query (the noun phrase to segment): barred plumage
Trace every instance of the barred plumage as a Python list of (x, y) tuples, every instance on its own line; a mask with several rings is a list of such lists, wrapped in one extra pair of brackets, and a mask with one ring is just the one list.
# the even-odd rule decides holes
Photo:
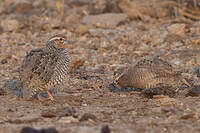
[(65, 49), (65, 45), (66, 40), (64, 36), (60, 35), (56, 35), (49, 39), (49, 41), (47, 42), (45, 47), (33, 50), (25, 56), (20, 69), (20, 78), (25, 89), (32, 89), (34, 94), (36, 93), (38, 95), (39, 91), (46, 91), (49, 96), (52, 101), (54, 99), (53, 98), (48, 91), (49, 89), (54, 87), (62, 83), (64, 83), (63, 82), (67, 75), (69, 62), (69, 58), (66, 50)]
[(132, 66), (125, 72), (116, 79), (116, 81), (119, 86), (124, 88), (129, 87), (137, 88), (142, 89), (153, 88), (157, 87), (161, 85), (170, 86), (177, 86), (181, 84), (184, 84), (189, 85), (186, 80), (182, 77), (181, 73), (177, 71), (167, 62), (158, 57), (155, 58), (151, 60), (145, 59), (140, 60), (139, 62)]

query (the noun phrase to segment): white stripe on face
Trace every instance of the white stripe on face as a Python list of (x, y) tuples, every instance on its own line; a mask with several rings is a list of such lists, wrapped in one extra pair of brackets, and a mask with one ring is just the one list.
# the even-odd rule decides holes
[[(49, 41), (54, 41), (54, 40), (58, 40), (63, 37), (54, 37), (50, 39)], [(63, 38), (64, 39), (64, 38)]]

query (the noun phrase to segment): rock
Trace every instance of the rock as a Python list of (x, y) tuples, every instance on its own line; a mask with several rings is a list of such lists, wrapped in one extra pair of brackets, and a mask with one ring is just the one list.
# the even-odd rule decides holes
[(184, 119), (186, 120), (191, 119), (195, 117), (195, 113), (186, 113), (184, 114), (179, 118)]
[(58, 131), (54, 128), (50, 128), (38, 130), (31, 127), (26, 127), (22, 128), (22, 129), (20, 133), (58, 133)]
[(129, 87), (122, 88), (124, 87), (120, 88), (122, 87), (117, 87), (119, 86), (113, 83), (109, 84), (107, 87), (110, 91), (115, 93), (122, 92), (130, 92), (135, 91), (137, 94), (137, 91), (139, 95), (140, 93), (142, 90), (142, 89)]
[(43, 110), (41, 114), (42, 118), (43, 117), (49, 118), (56, 117), (56, 113), (54, 111), (50, 110)]
[(78, 116), (77, 112), (76, 112), (75, 108), (71, 107), (73, 108), (66, 108), (63, 113), (59, 116), (59, 118), (67, 116), (73, 116), (75, 118), (79, 117)]
[(85, 25), (79, 25), (75, 30), (75, 32), (82, 35), (83, 34), (87, 33), (89, 29), (89, 27)]
[(170, 44), (174, 42), (179, 42), (183, 40), (182, 36), (181, 36), (177, 34), (171, 33), (167, 35), (164, 39), (164, 41), (170, 43)]
[(28, 127), (24, 127), (23, 129), (22, 127), (21, 133), (40, 133), (39, 130), (33, 129), (35, 128)]
[(126, 14), (118, 13), (120, 14), (114, 13), (105, 13), (107, 14), (93, 15), (87, 16), (83, 17), (83, 18), (82, 22), (89, 25), (94, 25), (98, 27), (105, 28), (113, 28), (117, 26), (118, 24), (127, 20), (127, 16)]
[(176, 34), (182, 36), (185, 34), (186, 30), (186, 25), (184, 24), (173, 24), (167, 27), (168, 31), (172, 34)]
[(78, 119), (71, 116), (67, 116), (69, 117), (63, 117), (57, 121), (60, 123), (65, 123), (63, 124), (70, 123), (76, 123), (80, 121)]
[(78, 68), (84, 65), (85, 61), (84, 59), (77, 55), (78, 56), (73, 55), (75, 56), (71, 57), (71, 61), (69, 67), (69, 71), (72, 71), (70, 70)]
[(162, 95), (160, 94), (165, 95), (172, 97), (174, 97), (176, 95), (176, 91), (172, 88), (167, 86), (162, 86), (164, 87), (158, 87), (142, 90), (141, 95), (142, 96), (143, 96), (147, 98), (153, 98), (154, 95)]
[(143, 5), (139, 4), (135, 4), (137, 3), (130, 1), (132, 0), (117, 0), (118, 5), (122, 12), (128, 15), (128, 17), (132, 20), (137, 19), (146, 20), (145, 16), (146, 17), (148, 17), (144, 15), (147, 15), (152, 17), (156, 17), (157, 16), (155, 12), (153, 10), (143, 7)]
[(33, 9), (33, 6), (31, 1), (29, 0), (14, 0), (12, 5), (8, 7), (8, 12), (12, 12), (23, 13), (28, 13), (26, 12), (30, 10)]
[(5, 81), (4, 86), (3, 84), (2, 90), (3, 90), (8, 93), (10, 92), (20, 97), (23, 97), (22, 84), (20, 80), (21, 79), (12, 78), (14, 79), (12, 79)]
[(0, 124), (5, 123), (6, 119), (5, 117), (0, 116)]
[(106, 7), (106, 2), (107, 4), (106, 0), (93, 0), (89, 2), (90, 6), (89, 4), (89, 10), (90, 14), (99, 14), (103, 13)]
[(19, 28), (19, 22), (17, 20), (13, 19), (4, 19), (6, 20), (2, 20), (1, 23), (1, 27), (2, 27), (4, 32), (15, 31)]
[[(111, 12), (119, 13), (121, 12), (117, 4), (117, 1), (115, 0), (88, 0), (90, 1), (86, 0), (84, 1), (88, 1), (87, 2), (84, 3), (87, 3), (88, 2), (89, 6), (89, 14), (99, 14)], [(73, 2), (74, 5), (75, 3), (76, 2), (76, 5), (79, 5), (80, 7), (81, 3), (81, 1), (83, 6), (84, 0), (80, 0), (82, 1), (78, 0), (76, 1), (74, 1)], [(77, 3), (79, 2), (79, 4)]]
[(152, 113), (157, 114), (168, 113), (175, 114), (176, 113), (176, 109), (172, 106), (173, 107), (155, 107), (151, 109)]
[(20, 119), (18, 118), (8, 119), (8, 122), (13, 124), (17, 124), (30, 123), (37, 122), (42, 119), (38, 116), (40, 115), (29, 115), (27, 116), (21, 117)]
[(43, 5), (44, 3), (44, 1), (33, 1), (32, 3), (33, 7), (39, 7)]
[(1, 64), (5, 64), (8, 63), (7, 59), (6, 58), (1, 60)]
[(2, 88), (0, 88), (0, 95), (6, 95), (8, 93)]
[(108, 125), (103, 125), (101, 129), (101, 133), (111, 133), (111, 131)]
[(195, 86), (194, 88), (190, 89), (186, 95), (186, 96), (190, 96), (195, 97), (196, 96), (200, 96), (200, 86)]
[(159, 106), (178, 106), (182, 105), (182, 102), (178, 101), (177, 99), (168, 97), (169, 96), (160, 95), (156, 95), (152, 97), (154, 98), (153, 99), (156, 105)]
[(96, 116), (90, 113), (85, 113), (85, 115), (84, 113), (80, 119), (80, 121), (86, 121), (90, 119), (94, 121), (96, 120)]

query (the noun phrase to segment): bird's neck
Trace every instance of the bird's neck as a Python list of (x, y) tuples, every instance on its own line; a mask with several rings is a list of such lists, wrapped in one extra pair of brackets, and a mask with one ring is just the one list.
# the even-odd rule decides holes
[(46, 47), (48, 50), (58, 52), (59, 51), (63, 51), (65, 49), (61, 48), (57, 48), (54, 43), (55, 42), (47, 42)]

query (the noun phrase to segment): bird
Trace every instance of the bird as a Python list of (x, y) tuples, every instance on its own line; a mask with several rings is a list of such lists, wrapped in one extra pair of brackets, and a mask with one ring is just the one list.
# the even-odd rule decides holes
[(71, 43), (70, 42), (63, 34), (57, 34), (48, 39), (48, 40), (45, 45), (41, 48), (34, 49), (29, 52), (24, 58), (19, 69), (19, 76), (22, 83), (23, 88), (30, 90), (31, 90), (32, 94), (30, 95), (32, 96), (36, 94), (38, 99), (41, 100), (39, 93), (42, 92), (46, 92), (49, 100), (54, 101), (54, 99), (49, 90), (50, 89), (58, 85), (62, 84), (65, 80), (68, 74), (68, 68), (70, 61), (67, 50), (66, 51), (67, 45)]
[(127, 70), (118, 77), (115, 80), (115, 84), (122, 88), (127, 88), (131, 87), (132, 88), (136, 88), (144, 90), (145, 89), (149, 89), (156, 88), (156, 91), (159, 90), (157, 87), (164, 86), (171, 86), (176, 87), (182, 84), (184, 84), (188, 86), (190, 86), (190, 85), (182, 76), (180, 71), (176, 69), (170, 64), (166, 61), (159, 57), (156, 57), (152, 59), (142, 59), (138, 61), (135, 65), (131, 65)]

